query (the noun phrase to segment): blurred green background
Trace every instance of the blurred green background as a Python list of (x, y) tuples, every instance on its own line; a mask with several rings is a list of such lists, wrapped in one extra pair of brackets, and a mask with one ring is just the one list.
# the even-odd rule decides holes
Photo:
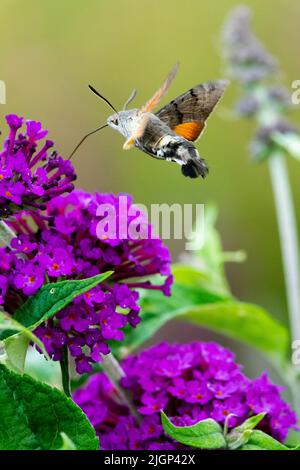
[[(181, 67), (165, 102), (175, 97), (197, 83), (224, 76), (220, 54), (220, 30), (228, 10), (240, 3), (234, 0), (163, 0), (43, 0), (1, 0), (1, 65), (0, 79), (7, 83), (7, 105), (0, 105), (1, 121), (0, 126), (5, 136), (4, 114), (15, 112), (27, 118), (41, 120), (62, 155), (68, 155), (82, 135), (105, 122), (111, 111), (88, 90), (87, 84), (92, 83), (120, 109), (133, 87), (139, 89), (135, 105), (143, 104), (161, 83), (174, 63), (179, 59)], [(220, 207), (219, 226), (226, 250), (245, 249), (249, 257), (244, 264), (228, 266), (228, 274), (233, 291), (242, 299), (262, 304), (283, 321), (287, 321), (283, 280), (275, 215), (267, 165), (254, 165), (249, 158), (247, 146), (254, 129), (254, 123), (234, 120), (230, 114), (230, 108), (238, 93), (237, 87), (232, 84), (198, 145), (199, 153), (207, 159), (210, 167), (210, 176), (204, 181), (193, 181), (182, 176), (178, 166), (156, 161), (136, 150), (127, 153), (122, 150), (123, 137), (109, 129), (92, 137), (80, 150), (73, 160), (79, 175), (77, 186), (90, 190), (133, 193), (136, 203), (206, 203), (212, 200)], [(253, 9), (255, 30), (267, 48), (280, 59), (285, 84), (290, 87), (292, 81), (300, 78), (298, 46), (300, 42), (299, 16), (300, 4), (298, 0), (250, 0), (243, 2)], [(289, 166), (296, 203), (300, 195), (300, 164), (290, 159)], [(184, 243), (169, 242), (175, 260)], [(300, 125), (300, 112), (294, 112), (293, 122)]]

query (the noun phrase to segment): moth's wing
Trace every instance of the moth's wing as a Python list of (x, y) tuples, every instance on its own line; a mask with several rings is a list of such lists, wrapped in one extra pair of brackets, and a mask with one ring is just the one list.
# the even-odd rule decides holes
[(174, 79), (177, 72), (178, 71), (179, 63), (177, 63), (172, 69), (171, 71), (162, 85), (141, 109), (141, 112), (150, 112), (154, 109), (165, 94), (168, 90), (170, 86), (173, 79)]
[(173, 100), (155, 114), (176, 133), (188, 140), (193, 141), (197, 140), (205, 126), (205, 122), (222, 96), (228, 84), (227, 80), (219, 80), (215, 81), (210, 81), (196, 86)]
[(137, 126), (135, 130), (132, 134), (126, 141), (122, 148), (127, 150), (133, 147), (135, 140), (141, 138), (149, 121), (150, 113), (157, 105), (169, 88), (178, 70), (179, 64), (177, 63), (173, 68), (162, 85), (140, 110), (140, 118)]
[(124, 151), (125, 150), (130, 150), (134, 145), (136, 140), (142, 137), (144, 133), (150, 118), (150, 113), (144, 112), (139, 115), (137, 124), (136, 128), (130, 136), (125, 142), (123, 146)]

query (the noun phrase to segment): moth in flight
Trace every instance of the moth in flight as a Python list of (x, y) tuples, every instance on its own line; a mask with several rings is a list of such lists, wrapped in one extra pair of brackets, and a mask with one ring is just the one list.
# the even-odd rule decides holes
[(208, 118), (223, 95), (228, 82), (224, 80), (210, 81), (197, 85), (175, 99), (156, 112), (153, 112), (156, 107), (169, 88), (172, 81), (178, 69), (178, 64), (176, 64), (162, 85), (143, 107), (127, 110), (127, 107), (136, 95), (135, 89), (126, 102), (122, 111), (117, 111), (108, 100), (99, 93), (90, 85), (90, 89), (102, 99), (116, 112), (107, 119), (107, 124), (86, 135), (70, 155), (72, 156), (82, 142), (90, 135), (107, 126), (120, 132), (126, 140), (122, 148), (127, 150), (135, 146), (144, 152), (155, 158), (178, 163), (184, 176), (195, 178), (200, 176), (204, 178), (208, 172), (208, 168), (204, 160), (200, 156), (194, 144), (204, 130)]

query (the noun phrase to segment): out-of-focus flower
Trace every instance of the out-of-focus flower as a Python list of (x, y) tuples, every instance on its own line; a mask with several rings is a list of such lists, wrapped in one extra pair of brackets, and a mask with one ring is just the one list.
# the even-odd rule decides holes
[[(159, 289), (165, 294), (169, 294), (172, 281), (170, 270), (170, 255), (168, 250), (159, 238), (137, 239), (116, 237), (99, 239), (97, 235), (97, 225), (102, 218), (96, 214), (100, 205), (109, 203), (114, 208), (118, 209), (120, 197), (109, 194), (91, 194), (80, 191), (74, 191), (69, 195), (59, 197), (48, 202), (45, 214), (41, 217), (37, 214), (32, 215), (33, 221), (21, 214), (9, 223), (18, 236), (12, 240), (10, 247), (0, 248), (0, 302), (5, 304), (6, 311), (13, 314), (16, 308), (20, 306), (28, 296), (35, 294), (45, 281), (55, 282), (59, 280), (87, 278), (108, 271), (113, 271), (113, 275), (102, 284), (74, 300), (72, 304), (62, 310), (53, 318), (36, 329), (35, 333), (44, 343), (48, 352), (54, 359), (59, 360), (66, 344), (75, 360), (78, 373), (91, 372), (93, 362), (101, 361), (101, 355), (109, 352), (108, 341), (113, 340), (121, 341), (124, 335), (123, 330), (127, 324), (135, 327), (139, 322), (138, 288)], [(119, 213), (120, 221), (125, 223), (127, 229), (132, 219), (125, 211)], [(151, 279), (152, 275), (161, 275), (162, 284), (153, 284)], [(127, 197), (127, 211), (133, 206), (131, 198)]]
[(255, 97), (251, 95), (250, 96), (246, 96), (240, 99), (235, 105), (235, 111), (236, 111), (238, 115), (240, 115), (244, 117), (251, 117), (255, 115), (258, 111), (260, 108), (260, 104), (259, 100)]
[(257, 39), (252, 32), (250, 26), (250, 20), (251, 16), (250, 11), (247, 7), (239, 6), (231, 12), (224, 26), (222, 40), (223, 38), (224, 56), (228, 63), (230, 75), (243, 84), (251, 84), (271, 76), (277, 71), (277, 62), (275, 58), (266, 51), (261, 43)]
[(271, 153), (273, 153), (278, 148), (278, 144), (274, 138), (278, 134), (282, 136), (286, 135), (288, 137), (292, 135), (297, 135), (297, 131), (295, 127), (291, 125), (288, 121), (278, 119), (274, 124), (267, 125), (263, 125), (259, 127), (250, 145), (250, 150), (252, 155), (257, 161), (261, 161), (267, 159)]
[(141, 422), (137, 423), (126, 407), (122, 405), (115, 387), (103, 373), (94, 374), (83, 387), (75, 392), (74, 399), (88, 416), (100, 438), (102, 450), (141, 449), (176, 449), (183, 447), (164, 434), (160, 420), (160, 411), (162, 408), (177, 426), (191, 425), (203, 419), (211, 417), (223, 426), (226, 421), (229, 428), (241, 424), (247, 417), (266, 411), (266, 416), (258, 427), (283, 442), (288, 432), (297, 422), (296, 415), (280, 396), (281, 388), (271, 383), (265, 373), (259, 378), (252, 380), (243, 375), (241, 366), (236, 363), (232, 352), (215, 343), (194, 342), (190, 344), (175, 344), (161, 343), (125, 360), (122, 365), (126, 375), (121, 384), (126, 391), (131, 393), (133, 403), (141, 417)]
[(270, 86), (265, 85), (263, 89), (256, 89), (251, 87), (241, 99), (236, 103), (235, 108), (236, 112), (241, 116), (249, 118), (259, 115), (263, 104), (268, 106), (273, 111), (279, 113), (286, 109), (291, 108), (292, 104), (291, 98), (290, 94), (286, 88), (278, 85)]
[(239, 82), (242, 87), (243, 95), (236, 104), (235, 109), (240, 117), (255, 118), (259, 124), (256, 134), (250, 146), (250, 153), (258, 162), (269, 158), (278, 151), (288, 153), (300, 159), (300, 139), (298, 131), (284, 119), (283, 114), (293, 106), (291, 93), (283, 86), (269, 82), (277, 78), (278, 64), (274, 57), (267, 52), (252, 32), (250, 21), (251, 17), (250, 10), (246, 7), (236, 7), (229, 15), (223, 29), (222, 42), (224, 55), (230, 76)]
[(45, 208), (45, 203), (55, 197), (73, 190), (72, 182), (77, 178), (71, 162), (65, 160), (54, 151), (50, 155), (49, 151), (53, 146), (52, 140), (47, 140), (38, 147), (39, 141), (45, 138), (48, 132), (43, 130), (40, 122), (26, 120), (26, 134), (19, 132), (23, 124), (24, 119), (12, 114), (5, 117), (10, 129), (10, 133), (4, 143), (4, 147), (0, 154), (0, 218), (7, 218), (22, 210), (35, 211)]

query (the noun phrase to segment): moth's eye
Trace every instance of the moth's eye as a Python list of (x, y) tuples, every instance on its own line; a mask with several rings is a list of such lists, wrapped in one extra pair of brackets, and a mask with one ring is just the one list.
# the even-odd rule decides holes
[(114, 125), (118, 126), (119, 122), (117, 118), (116, 118), (112, 121)]

